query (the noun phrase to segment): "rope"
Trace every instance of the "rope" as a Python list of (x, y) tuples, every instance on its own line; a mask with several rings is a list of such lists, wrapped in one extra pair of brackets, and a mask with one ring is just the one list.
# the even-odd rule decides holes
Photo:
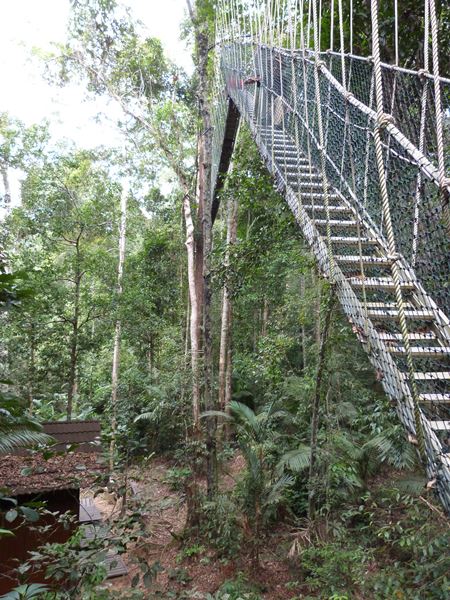
[[(383, 152), (381, 136), (381, 130), (390, 119), (383, 112), (383, 93), (380, 52), (378, 16), (378, 0), (371, 0), (372, 32), (372, 52), (374, 64), (375, 92), (377, 115), (377, 121), (374, 131), (374, 138), (376, 161), (378, 169), (383, 218), (385, 224), (390, 256), (395, 258), (397, 254), (394, 233), (392, 224), (390, 207), (383, 156)], [(401, 333), (407, 361), (412, 399), (414, 410), (414, 422), (419, 449), (422, 460), (426, 460), (425, 446), (418, 394), (415, 378), (415, 372), (412, 360), (410, 345), (401, 285), (401, 278), (399, 266), (399, 261), (395, 259), (392, 265), (392, 276), (395, 288), (395, 293)]]

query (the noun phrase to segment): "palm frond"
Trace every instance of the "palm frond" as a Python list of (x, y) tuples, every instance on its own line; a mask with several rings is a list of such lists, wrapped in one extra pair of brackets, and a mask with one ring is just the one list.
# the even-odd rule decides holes
[(417, 464), (417, 457), (415, 449), (405, 439), (403, 431), (401, 431), (397, 425), (372, 437), (364, 446), (364, 448), (372, 448), (378, 451), (380, 460), (398, 469), (411, 469)]
[(393, 487), (403, 493), (408, 494), (413, 496), (417, 496), (421, 494), (424, 490), (426, 484), (426, 480), (424, 476), (418, 475), (409, 475), (403, 478), (398, 479), (393, 483)]
[(254, 411), (246, 405), (240, 402), (232, 401), (230, 404), (230, 410), (233, 417), (236, 421), (246, 429), (258, 433), (260, 428), (259, 425), (258, 420)]
[(284, 491), (294, 483), (294, 478), (290, 475), (285, 474), (278, 479), (272, 486), (266, 499), (265, 504), (267, 506), (271, 506), (280, 502), (282, 499)]
[(209, 410), (210, 411), (205, 411), (201, 413), (200, 418), (214, 417), (221, 418), (229, 420), (233, 420), (233, 416), (223, 411)]
[(1, 437), (0, 438), (0, 454), (3, 454), (14, 451), (17, 447), (27, 447), (38, 444), (46, 444), (52, 441), (54, 439), (42, 432), (32, 430), (26, 427), (17, 428), (13, 431), (0, 430)]
[(311, 450), (309, 446), (303, 445), (298, 448), (287, 452), (282, 456), (276, 467), (277, 472), (281, 472), (287, 468), (296, 473), (300, 473), (309, 468), (311, 456)]

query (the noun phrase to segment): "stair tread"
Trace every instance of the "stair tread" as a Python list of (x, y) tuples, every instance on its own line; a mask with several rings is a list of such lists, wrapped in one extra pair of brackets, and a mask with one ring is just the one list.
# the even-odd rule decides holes
[(450, 421), (446, 420), (435, 420), (433, 421), (429, 421), (429, 426), (430, 424), (431, 429), (438, 431), (450, 431)]
[[(429, 347), (412, 346), (410, 349), (411, 355), (416, 356), (424, 355), (427, 356), (446, 356), (450, 354), (450, 347), (445, 347), (439, 346), (433, 347)], [(397, 354), (405, 354), (406, 352), (404, 346), (397, 345), (399, 346), (387, 346), (390, 353)]]
[[(432, 312), (428, 310), (424, 309), (405, 309), (405, 317), (410, 318), (421, 320), (433, 320), (434, 316)], [(399, 311), (396, 309), (368, 309), (368, 316), (371, 318), (397, 318), (399, 315)]]
[[(408, 340), (432, 340), (436, 339), (436, 334), (433, 332), (412, 332), (408, 333)], [(401, 333), (378, 332), (378, 337), (384, 341), (402, 341), (403, 337)]]
[(357, 237), (349, 236), (351, 237), (341, 236), (331, 236), (330, 238), (331, 242), (336, 243), (342, 243), (357, 244), (360, 242), (363, 244), (378, 244), (377, 240), (373, 238)]
[[(450, 371), (432, 371), (428, 372), (414, 372), (414, 379), (418, 381), (431, 381), (446, 380), (450, 380)], [(408, 374), (404, 372), (404, 379), (408, 378)]]
[(426, 402), (439, 402), (450, 403), (450, 393), (428, 393), (424, 394), (420, 394), (419, 397), (420, 400)]
[(368, 255), (347, 255), (336, 255), (335, 258), (337, 262), (344, 263), (354, 263), (359, 264), (362, 260), (363, 264), (386, 265), (388, 266), (392, 264), (392, 262), (389, 258), (385, 257), (381, 257)]
[[(352, 286), (361, 287), (383, 288), (386, 289), (395, 289), (394, 281), (388, 277), (377, 277), (369, 278), (371, 277), (360, 278), (354, 277), (348, 279), (348, 280)], [(411, 282), (401, 282), (401, 288), (413, 289), (416, 286)]]
[[(331, 212), (352, 212), (352, 209), (348, 207), (339, 205), (329, 205), (327, 209)], [(311, 204), (307, 205), (303, 205), (303, 208), (307, 210), (312, 210), (319, 211), (321, 212), (326, 210), (326, 206), (324, 205)], [(338, 258), (340, 257), (335, 257)]]
[(314, 221), (316, 225), (327, 225), (328, 222), (331, 226), (350, 227), (354, 227), (358, 226), (356, 221), (342, 220), (331, 219), (327, 221), (327, 219), (315, 219)]
[[(375, 302), (365, 302), (364, 306), (369, 309), (386, 309), (388, 310), (393, 309), (397, 309), (397, 302), (383, 302), (377, 301)], [(410, 309), (414, 310), (417, 308), (409, 302), (404, 302), (405, 309)]]

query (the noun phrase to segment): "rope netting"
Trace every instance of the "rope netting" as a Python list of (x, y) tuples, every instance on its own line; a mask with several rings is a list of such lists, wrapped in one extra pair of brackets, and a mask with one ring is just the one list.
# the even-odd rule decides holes
[[(423, 20), (423, 65), (415, 70), (399, 67), (398, 8), (394, 0), (394, 65), (381, 62), (377, 0), (372, 0), (368, 29), (372, 38), (371, 57), (353, 55), (353, 22), (344, 24), (343, 0), (331, 0), (327, 19), (329, 50), (323, 50), (323, 4), (317, 0), (221, 0), (217, 12), (216, 101), (214, 118), (213, 183), (218, 175), (229, 105), (232, 101), (251, 130), (263, 158), (293, 212), (324, 274), (335, 286), (340, 302), (398, 413), (410, 441), (417, 446), (431, 483), (450, 512), (450, 455), (444, 452), (450, 431), (450, 361), (449, 202), (450, 180), (445, 176), (450, 146), (450, 79), (439, 76), (439, 34), (434, 0), (424, 0)], [(352, 10), (357, 10), (359, 2), (350, 0)], [(341, 49), (333, 49), (337, 39)]]

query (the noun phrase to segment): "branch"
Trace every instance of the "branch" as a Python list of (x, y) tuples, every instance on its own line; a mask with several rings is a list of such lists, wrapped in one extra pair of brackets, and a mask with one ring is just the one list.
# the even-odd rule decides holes
[(193, 25), (195, 25), (195, 20), (196, 22), (194, 11), (190, 0), (186, 0), (188, 10), (189, 14), (191, 20)]

